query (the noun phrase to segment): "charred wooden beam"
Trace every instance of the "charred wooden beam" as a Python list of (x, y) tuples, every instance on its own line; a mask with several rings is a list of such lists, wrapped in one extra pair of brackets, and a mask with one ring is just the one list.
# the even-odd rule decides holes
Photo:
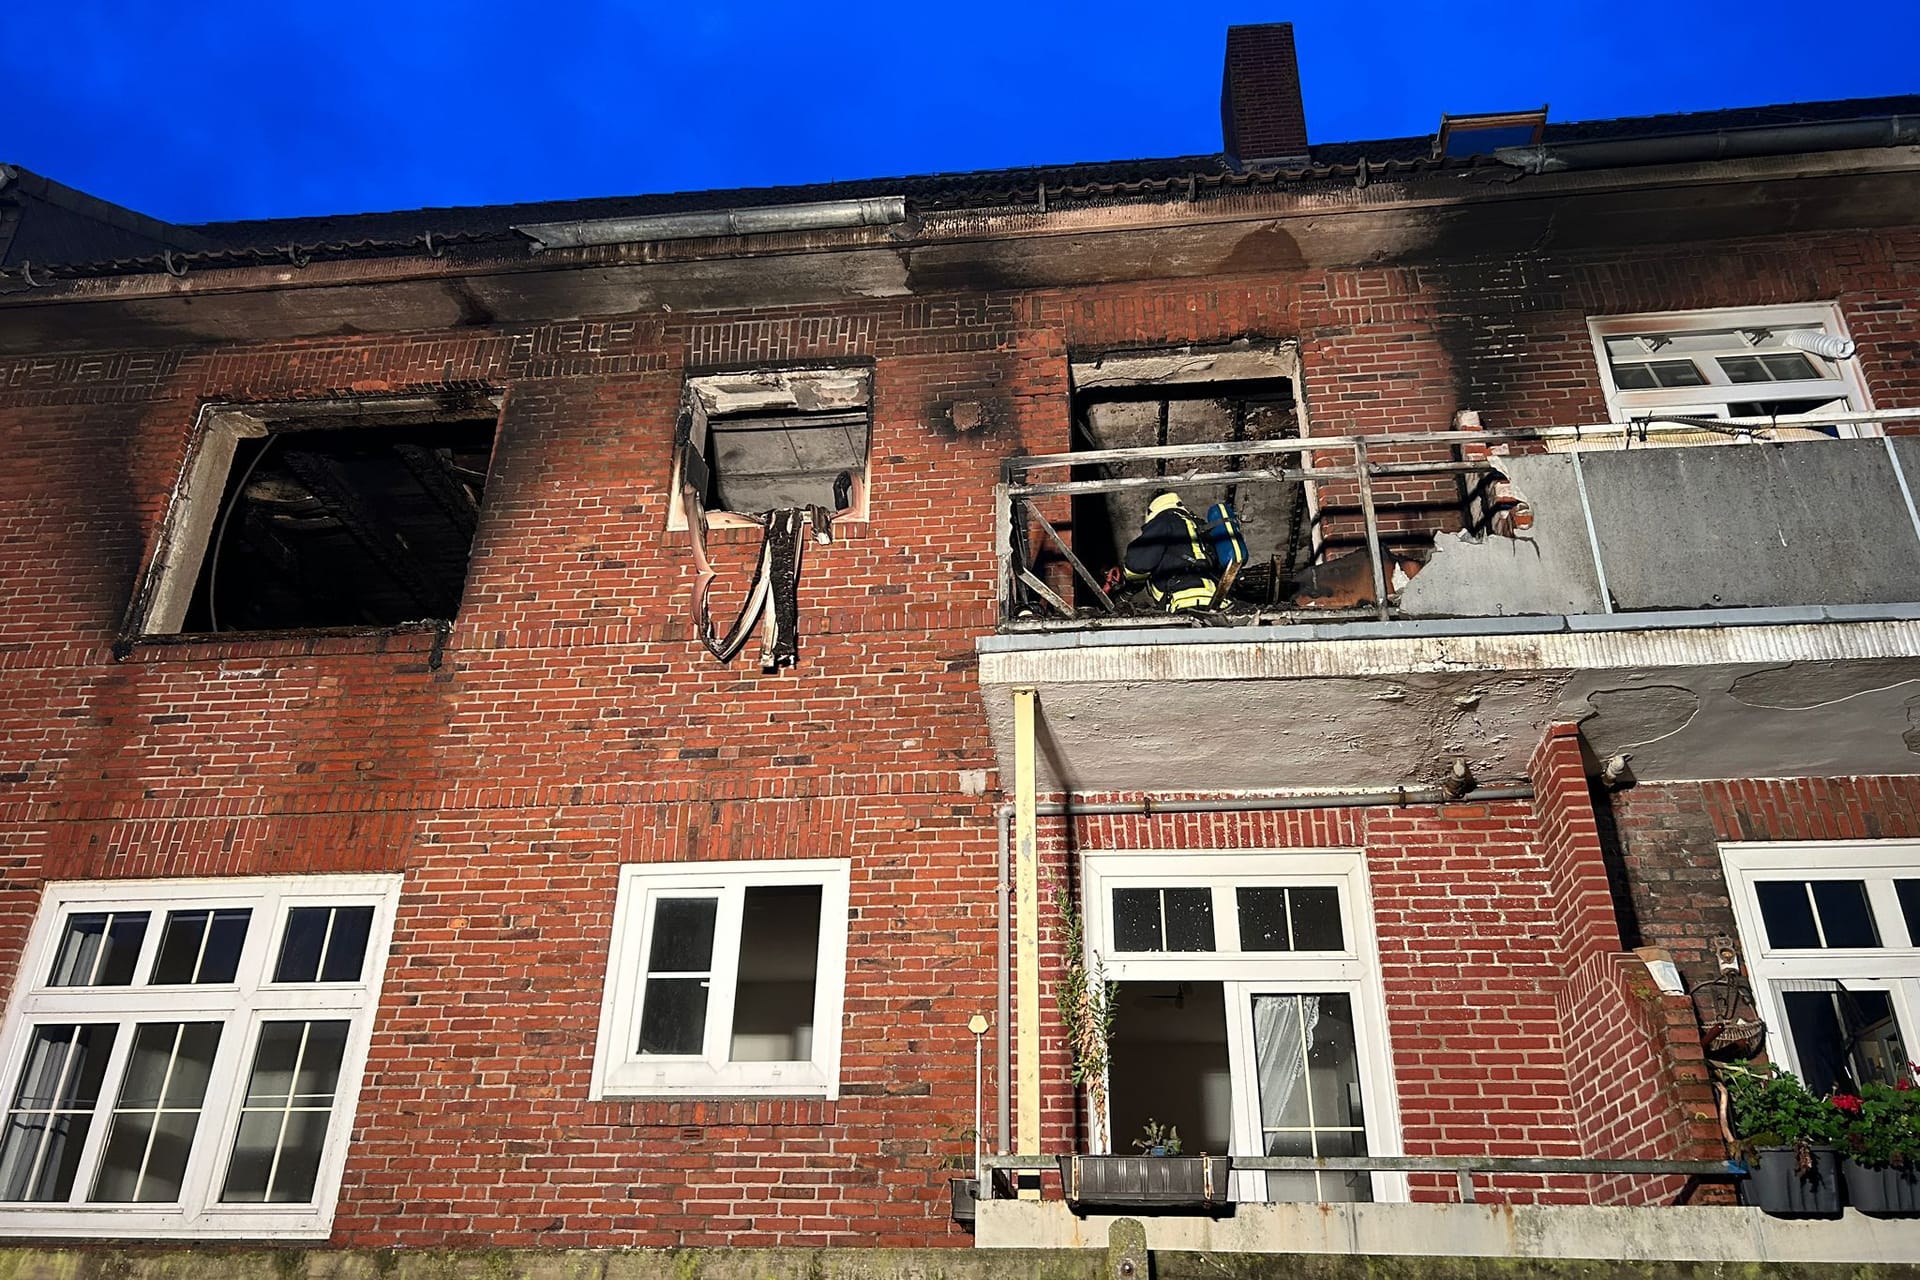
[(419, 565), (390, 521), (367, 504), (333, 460), (304, 450), (288, 448), (281, 453), (281, 463), (308, 487), (382, 571), (410, 596), (425, 617), (451, 617), (458, 602)]
[(447, 517), (465, 541), (471, 542), (477, 528), (478, 504), (468, 489), (454, 474), (450, 460), (438, 450), (411, 443), (401, 443), (394, 446), (394, 451), (426, 494)]

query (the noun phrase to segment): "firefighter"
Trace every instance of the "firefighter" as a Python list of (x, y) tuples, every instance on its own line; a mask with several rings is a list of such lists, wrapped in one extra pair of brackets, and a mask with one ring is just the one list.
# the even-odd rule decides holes
[(1151, 500), (1140, 532), (1128, 545), (1124, 554), (1124, 580), (1130, 589), (1145, 585), (1152, 603), (1166, 612), (1183, 612), (1212, 606), (1218, 591), (1218, 577), (1200, 523), (1181, 505), (1177, 492), (1163, 490)]

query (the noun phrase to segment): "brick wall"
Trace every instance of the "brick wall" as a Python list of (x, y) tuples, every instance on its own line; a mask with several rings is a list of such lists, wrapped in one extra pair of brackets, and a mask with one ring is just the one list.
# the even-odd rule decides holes
[[(1620, 954), (1572, 727), (1562, 725), (1543, 744), (1534, 769), (1538, 800), (1382, 808), (1080, 818), (1044, 824), (1043, 855), (1050, 875), (1063, 882), (1075, 879), (1077, 855), (1106, 850), (1275, 851), (1274, 868), (1285, 870), (1285, 850), (1363, 849), (1371, 893), (1402, 1138), (1407, 1154), (1694, 1159), (1724, 1154), (1691, 1115), (1712, 1107), (1687, 1002), (1657, 995), (1637, 957)], [(1663, 1204), (1682, 1192), (1679, 1179), (1480, 1176), (1482, 1199)], [(1064, 1083), (1069, 1058), (1055, 1011), (1047, 1008), (1043, 1040), (1047, 1139), (1062, 1143), (1083, 1129), (1077, 1101)], [(1443, 1200), (1456, 1196), (1452, 1177), (1411, 1179), (1415, 1198)]]
[(1715, 971), (1710, 943), (1715, 935), (1739, 937), (1717, 847), (1721, 841), (1866, 840), (1920, 838), (1920, 777), (1893, 776), (1640, 785), (1610, 797), (1625, 890), (1622, 908), (1645, 943), (1667, 947), (1691, 982)]
[[(1564, 723), (1550, 728), (1537, 748), (1531, 766), (1542, 845), (1568, 970), (1558, 994), (1572, 1104), (1584, 1154), (1595, 1157), (1658, 1159), (1716, 1159), (1724, 1155), (1698, 1029), (1687, 997), (1660, 992), (1639, 957), (1621, 953), (1621, 937), (1611, 904), (1599, 830), (1584, 773), (1577, 727)], [(1602, 1203), (1666, 1203), (1689, 1192), (1683, 1179), (1619, 1176), (1594, 1179), (1593, 1198)]]
[[(1876, 236), (1649, 250), (1632, 261), (1226, 274), (1208, 281), (872, 301), (836, 311), (629, 317), (543, 326), (0, 362), (0, 962), (8, 975), (45, 879), (58, 876), (212, 875), (378, 868), (406, 873), (398, 932), (335, 1232), (341, 1242), (549, 1244), (964, 1242), (944, 1221), (945, 1180), (970, 1151), (972, 1045), (965, 1016), (992, 1007), (993, 798), (969, 794), (960, 773), (994, 767), (974, 681), (973, 640), (993, 625), (992, 486), (1006, 454), (1066, 446), (1066, 350), (1298, 335), (1315, 431), (1436, 428), (1464, 403), (1485, 409), (1489, 426), (1603, 417), (1584, 314), (1838, 297), (1868, 343), (1863, 358), (1880, 404), (1915, 403), (1913, 235)], [(110, 651), (167, 506), (200, 404), (477, 383), (505, 388), (506, 407), (464, 603), (437, 668), (431, 632), (144, 646), (119, 663)], [(1465, 806), (1154, 828), (1155, 839), (1364, 846), (1373, 876), (1409, 1149), (1576, 1153), (1584, 1141), (1569, 1079), (1567, 964), (1543, 838), (1526, 805)], [(588, 1104), (584, 1092), (617, 866), (630, 859), (817, 856), (835, 850), (855, 858), (843, 1096), (837, 1103)], [(690, 558), (664, 530), (670, 437), (685, 367), (852, 356), (874, 360), (873, 520), (808, 553), (801, 589), (801, 668), (777, 679), (707, 661), (685, 615)], [(988, 426), (961, 436), (940, 425), (953, 398), (983, 400)], [(1730, 821), (1754, 802), (1673, 793), (1679, 823), (1695, 808)], [(716, 554), (734, 572), (751, 556), (751, 539), (720, 534)], [(1679, 900), (1653, 880), (1645, 921)], [(1057, 1089), (1048, 1110), (1057, 1137), (1072, 1114)], [(1514, 1183), (1513, 1194), (1584, 1195)]]

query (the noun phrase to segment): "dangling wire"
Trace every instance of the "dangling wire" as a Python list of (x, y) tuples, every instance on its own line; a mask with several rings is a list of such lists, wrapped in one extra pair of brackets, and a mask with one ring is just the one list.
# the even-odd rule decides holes
[(207, 596), (209, 619), (209, 630), (216, 632), (220, 629), (217, 620), (217, 586), (220, 558), (229, 521), (254, 471), (266, 455), (277, 436), (269, 434), (244, 471), (224, 507), (209, 554), (211, 559), (208, 569), (208, 587)]

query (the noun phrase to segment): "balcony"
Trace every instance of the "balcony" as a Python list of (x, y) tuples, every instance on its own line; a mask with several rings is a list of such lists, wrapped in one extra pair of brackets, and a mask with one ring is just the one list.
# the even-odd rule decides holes
[[(1784, 424), (1745, 420), (1500, 432), (1460, 431), (1176, 445), (1015, 458), (998, 493), (1002, 570), (1000, 632), (979, 642), (990, 724), (1004, 749), (1011, 719), (995, 688), (1039, 688), (1045, 731), (1040, 783), (1047, 790), (1253, 789), (1436, 781), (1451, 758), (1464, 758), (1481, 781), (1518, 779), (1540, 730), (1553, 721), (1579, 720), (1597, 754), (1630, 753), (1640, 778), (1778, 775), (1784, 753), (1805, 774), (1904, 773), (1920, 768), (1920, 711), (1907, 682), (1920, 678), (1920, 437), (1838, 434), (1920, 418), (1917, 409)], [(1228, 497), (1248, 506), (1249, 562), (1215, 609), (1170, 616), (1105, 589), (1147, 495), (1172, 487), (1193, 507)], [(1310, 536), (1283, 541), (1260, 492), (1289, 487), (1304, 498)]]

